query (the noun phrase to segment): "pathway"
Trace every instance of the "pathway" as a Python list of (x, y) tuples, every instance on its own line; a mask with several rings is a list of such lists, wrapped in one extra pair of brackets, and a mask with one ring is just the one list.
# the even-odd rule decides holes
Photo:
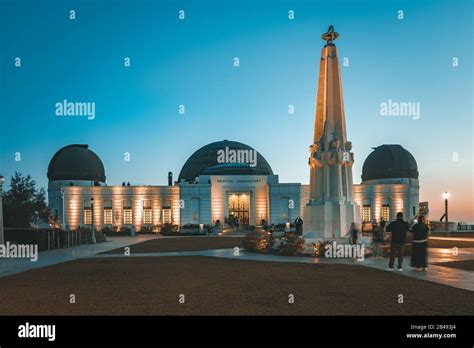
[(108, 237), (106, 242), (94, 244), (87, 244), (75, 247), (45, 251), (38, 253), (38, 261), (32, 262), (30, 259), (12, 258), (7, 259), (3, 258), (0, 259), (0, 277), (6, 276), (30, 270), (48, 266), (77, 259), (90, 257), (100, 253), (157, 238), (155, 235), (142, 235), (134, 237)]

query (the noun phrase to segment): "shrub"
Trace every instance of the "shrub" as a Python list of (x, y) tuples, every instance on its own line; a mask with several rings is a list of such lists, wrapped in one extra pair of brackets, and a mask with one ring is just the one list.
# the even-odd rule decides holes
[(170, 223), (166, 223), (161, 226), (161, 230), (160, 231), (162, 235), (166, 235), (175, 234), (178, 230), (178, 225), (174, 225)]
[(131, 236), (131, 232), (132, 232), (130, 227), (128, 227), (122, 226), (118, 232), (117, 232), (119, 236)]
[(116, 226), (112, 227), (108, 226), (104, 226), (101, 230), (101, 233), (107, 236), (112, 236), (116, 235), (117, 231), (117, 227)]
[(106, 240), (106, 235), (101, 232), (97, 232), (97, 230), (95, 234), (97, 244), (98, 243), (105, 242)]
[(318, 257), (325, 257), (325, 253), (326, 249), (325, 250), (326, 245), (329, 245), (333, 243), (333, 241), (331, 240), (326, 240), (324, 241), (319, 241), (315, 243), (312, 244), (313, 250), (313, 251), (312, 255)]
[(279, 249), (279, 253), (283, 255), (288, 255), (292, 256), (301, 254), (301, 253), (305, 248), (305, 240), (296, 233), (294, 232), (286, 232), (283, 236), (280, 241)]
[(250, 251), (256, 251), (260, 252), (268, 250), (272, 243), (272, 238), (271, 234), (265, 231), (261, 230), (254, 230), (247, 233), (242, 243), (243, 248)]
[(154, 233), (154, 227), (150, 225), (144, 225), (142, 226), (141, 227), (141, 228), (139, 232), (141, 234), (150, 234)]

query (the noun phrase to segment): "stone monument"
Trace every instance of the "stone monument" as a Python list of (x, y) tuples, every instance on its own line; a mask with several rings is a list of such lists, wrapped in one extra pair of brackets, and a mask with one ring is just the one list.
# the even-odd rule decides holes
[(339, 35), (331, 25), (326, 33), (320, 37), (327, 42), (322, 50), (319, 71), (313, 143), (310, 147), (310, 156), (309, 160), (310, 172), (310, 199), (304, 209), (304, 239), (340, 239), (346, 236), (352, 222), (359, 223), (360, 217), (359, 208), (353, 200), (353, 187), (352, 166), (354, 162), (354, 155), (352, 151), (352, 144), (347, 138), (341, 79), (337, 49), (333, 42)]

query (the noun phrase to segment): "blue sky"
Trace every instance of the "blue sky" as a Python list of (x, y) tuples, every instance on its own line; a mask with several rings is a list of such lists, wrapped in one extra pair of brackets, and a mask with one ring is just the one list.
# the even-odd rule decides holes
[[(283, 182), (309, 182), (308, 149), (312, 139), (320, 51), (324, 43), (319, 37), (331, 23), (341, 35), (336, 42), (340, 58), (349, 57), (349, 67), (342, 67), (342, 74), (348, 137), (353, 143), (356, 160), (354, 167), (355, 182), (359, 182), (363, 162), (373, 147), (383, 144), (401, 144), (416, 157), (420, 172), (421, 200), (428, 200), (436, 219), (442, 213), (441, 191), (450, 190), (455, 211), (449, 213), (452, 218), (474, 220), (473, 137), (472, 2), (467, 0), (395, 1), (120, 1), (0, 1), (0, 115), (1, 119), (0, 172), (9, 177), (16, 170), (31, 174), (40, 185), (47, 186), (46, 171), (50, 158), (62, 146), (73, 143), (87, 143), (103, 160), (109, 185), (129, 181), (133, 184), (166, 184), (168, 170), (178, 175), (186, 159), (200, 147), (214, 141), (228, 139), (243, 142), (257, 149), (267, 160)], [(62, 100), (96, 102), (96, 119), (55, 116), (55, 103)], [(380, 104), (389, 100), (421, 103), (421, 116), (418, 121), (408, 117), (384, 117), (379, 114)], [(131, 57), (131, 68), (123, 67), (123, 57)], [(178, 20), (179, 9), (185, 9), (185, 21)], [(186, 106), (186, 115), (177, 113), (180, 103)], [(288, 104), (295, 105), (295, 115), (288, 115)], [(21, 69), (14, 66), (15, 56), (22, 59)], [(295, 10), (295, 20), (288, 20), (288, 10)], [(76, 20), (69, 20), (70, 9), (76, 10)], [(241, 66), (233, 67), (233, 57), (239, 57)], [(404, 20), (397, 19), (397, 10), (404, 10)], [(131, 153), (131, 162), (124, 162), (124, 152)], [(453, 56), (459, 59), (459, 67), (452, 67)], [(15, 152), (21, 152), (21, 162), (15, 162)], [(458, 161), (453, 160), (453, 152), (458, 152)]]

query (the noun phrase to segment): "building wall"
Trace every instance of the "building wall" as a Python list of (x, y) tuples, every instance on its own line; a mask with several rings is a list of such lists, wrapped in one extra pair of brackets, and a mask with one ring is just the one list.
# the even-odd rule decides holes
[[(170, 208), (171, 214), (171, 223), (180, 225), (180, 208), (179, 201), (180, 197), (179, 186), (94, 186), (90, 187), (68, 186), (63, 187), (64, 197), (64, 226), (68, 229), (74, 229), (85, 224), (84, 219), (84, 208), (90, 208), (91, 200), (92, 196), (94, 199), (94, 224), (98, 230), (104, 227), (104, 207), (111, 203), (112, 209), (113, 223), (108, 226), (115, 226), (119, 228), (123, 226), (133, 228), (138, 232), (141, 228), (143, 224), (144, 201), (149, 202), (152, 213), (152, 224), (157, 225), (163, 223), (162, 218), (163, 208)], [(132, 209), (132, 224), (125, 225), (124, 221), (123, 210), (128, 204)]]
[(259, 223), (260, 219), (264, 219), (268, 220), (269, 209), (268, 204), (268, 192), (267, 181), (273, 176), (257, 175), (215, 175), (213, 176), (200, 176), (199, 179), (200, 182), (207, 180), (211, 182), (211, 212), (213, 224), (217, 220), (224, 222), (229, 213), (228, 208), (228, 196), (234, 193), (248, 193), (250, 198), (250, 211), (249, 222), (251, 226)]
[(300, 216), (302, 217), (303, 221), (305, 220), (304, 213), (304, 208), (309, 201), (310, 199), (310, 185), (301, 185), (300, 190), (301, 188), (300, 197)]
[(417, 179), (405, 179), (386, 179), (372, 180), (354, 185), (354, 200), (360, 205), (361, 217), (363, 223), (363, 215), (364, 205), (370, 205), (370, 219), (379, 221), (381, 216), (382, 205), (389, 205), (389, 220), (394, 220), (397, 212), (403, 212), (405, 220), (413, 219), (418, 212), (419, 202), (419, 184)]
[[(191, 184), (183, 183), (179, 185), (180, 187), (180, 217), (181, 225), (190, 224), (212, 224), (211, 205), (211, 185), (208, 183)], [(196, 215), (193, 211), (196, 205), (196, 200), (199, 206), (199, 215), (196, 220)]]
[(84, 187), (90, 187), (94, 185), (94, 181), (74, 180), (54, 180), (48, 182), (48, 206), (50, 210), (53, 215), (57, 216), (58, 221), (61, 225), (63, 222), (63, 204), (62, 193), (61, 191), (62, 187), (69, 187), (71, 183), (75, 186)]
[(270, 208), (270, 223), (277, 224), (289, 222), (293, 222), (297, 217), (301, 215), (301, 184), (297, 183), (278, 183), (278, 184), (269, 184)]

